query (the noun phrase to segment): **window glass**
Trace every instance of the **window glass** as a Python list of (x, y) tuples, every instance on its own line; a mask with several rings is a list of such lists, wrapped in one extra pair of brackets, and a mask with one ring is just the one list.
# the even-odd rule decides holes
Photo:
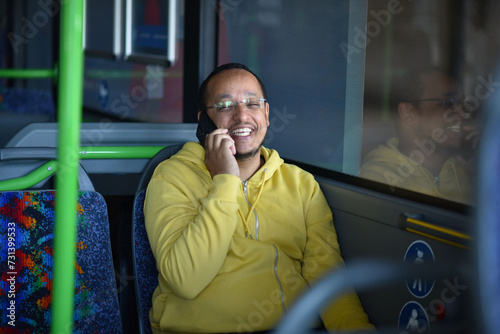
[(220, 63), (228, 60), (246, 64), (264, 81), (269, 96), (270, 110), (270, 124), (265, 146), (277, 149), (283, 156), (340, 171), (354, 173), (359, 172), (362, 110), (363, 74), (364, 51), (351, 54), (345, 58), (350, 26), (358, 23), (361, 27), (366, 16), (366, 1), (330, 0), (309, 1), (295, 0), (288, 1), (275, 0), (271, 1), (222, 1), (220, 41), (228, 40), (228, 49), (220, 51)]
[(121, 9), (115, 7), (115, 2), (110, 1), (86, 0), (85, 3), (85, 26), (84, 47), (87, 54), (97, 54), (97, 55), (110, 57), (115, 56), (117, 51), (115, 48), (115, 38), (117, 35), (115, 18), (117, 19), (115, 12)]
[[(89, 121), (101, 120), (103, 112), (113, 120), (140, 121), (156, 123), (183, 123), (183, 66), (184, 44), (183, 15), (184, 1), (177, 0), (175, 27), (175, 61), (166, 65), (166, 36), (168, 20), (168, 0), (146, 0), (128, 1), (131, 5), (129, 9), (110, 5), (106, 2), (93, 0), (86, 3), (93, 9), (91, 18), (102, 17), (93, 12), (105, 11), (107, 17), (114, 17), (124, 24), (118, 25), (119, 33), (113, 35), (108, 33), (99, 35), (96, 30), (101, 25), (87, 24), (87, 41), (99, 41), (89, 45), (113, 45), (120, 36), (129, 36), (133, 37), (131, 54), (125, 55), (126, 50), (122, 50), (114, 59), (102, 57), (98, 54), (90, 54), (85, 57), (83, 104)], [(126, 24), (126, 13), (133, 14), (133, 24)]]
[(482, 3), (475, 1), (390, 1), (375, 0), (363, 1), (276, 1), (222, 1), (220, 41), (227, 41), (226, 49), (219, 47), (219, 62), (233, 61), (245, 63), (261, 77), (268, 91), (271, 124), (265, 146), (277, 149), (284, 157), (378, 182), (379, 188), (389, 192), (404, 189), (461, 203), (474, 203), (475, 160), (480, 143), (480, 108), (499, 85), (492, 78), (500, 37), (495, 28), (495, 15), (500, 9), (500, 5), (492, 2)]
[(132, 2), (132, 30), (131, 34), (132, 50), (133, 54), (163, 57), (167, 54), (168, 24), (168, 2), (156, 0), (137, 0)]
[(461, 203), (474, 204), (475, 200), (474, 190), (477, 171), (475, 167), (480, 144), (481, 108), (491, 95), (492, 72), (498, 52), (498, 30), (493, 23), (494, 15), (500, 8), (497, 3), (480, 4), (475, 1), (465, 1), (460, 4), (454, 1), (389, 2), (376, 0), (368, 2), (366, 40), (366, 56), (362, 158), (361, 176), (381, 183), (389, 192), (401, 188)]

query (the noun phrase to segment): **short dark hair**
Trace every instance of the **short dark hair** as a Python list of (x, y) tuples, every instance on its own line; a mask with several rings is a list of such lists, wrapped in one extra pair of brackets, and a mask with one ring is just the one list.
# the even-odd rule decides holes
[(202, 111), (206, 109), (207, 93), (207, 87), (210, 80), (216, 75), (224, 71), (234, 69), (241, 69), (246, 71), (252, 74), (258, 81), (263, 94), (263, 98), (267, 100), (267, 94), (264, 83), (261, 80), (261, 79), (246, 66), (242, 64), (238, 63), (228, 63), (222, 65), (218, 67), (213, 71), (208, 76), (199, 87), (198, 96), (198, 111)]
[(413, 100), (417, 100), (421, 98), (425, 88), (422, 82), (421, 75), (426, 73), (439, 72), (452, 76), (450, 74), (441, 68), (431, 65), (425, 65), (427, 66), (417, 67), (409, 70), (402, 75), (393, 80), (389, 100), (389, 106), (392, 114), (396, 117), (399, 103)]

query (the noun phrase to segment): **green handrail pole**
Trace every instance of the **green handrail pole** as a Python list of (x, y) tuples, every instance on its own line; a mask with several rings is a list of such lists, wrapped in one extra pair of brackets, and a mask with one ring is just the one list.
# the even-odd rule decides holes
[(59, 125), (58, 148), (58, 173), (56, 177), (56, 197), (54, 243), (54, 272), (52, 296), (52, 311), (53, 320), (51, 330), (51, 334), (71, 333), (73, 326), (73, 311), (75, 265), (76, 217), (77, 193), (77, 172), (83, 84), (83, 55), (82, 44), (83, 10), (83, 0), (61, 1), (60, 55), (58, 103), (58, 119)]
[(26, 175), (12, 179), (9, 179), (0, 181), (0, 191), (10, 191), (22, 189), (27, 189), (32, 187), (47, 178), (53, 174), (57, 171), (57, 165), (55, 161), (49, 161)]
[(0, 69), (0, 78), (16, 78), (31, 79), (46, 78), (50, 78), (54, 79), (57, 77), (58, 69), (57, 71), (57, 65), (52, 69)]

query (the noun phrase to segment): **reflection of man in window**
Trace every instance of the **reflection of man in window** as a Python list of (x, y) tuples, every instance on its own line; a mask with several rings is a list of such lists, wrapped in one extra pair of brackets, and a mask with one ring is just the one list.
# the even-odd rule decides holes
[(462, 96), (453, 79), (443, 71), (435, 68), (426, 68), (408, 72), (394, 85), (390, 100), (398, 137), (389, 139), (385, 145), (381, 145), (366, 156), (360, 171), (361, 176), (370, 179), (387, 184), (392, 188), (396, 187), (408, 189), (430, 195), (460, 202), (470, 202), (471, 190), (469, 176), (460, 157), (462, 145), (465, 139), (471, 140), (471, 136), (466, 133), (472, 128), (463, 124), (466, 117)]

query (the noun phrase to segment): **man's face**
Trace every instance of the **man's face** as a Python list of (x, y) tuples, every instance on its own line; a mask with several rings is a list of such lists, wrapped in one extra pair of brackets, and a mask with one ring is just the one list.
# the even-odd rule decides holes
[[(263, 142), (269, 125), (269, 106), (266, 101), (262, 109), (258, 108), (255, 110), (246, 110), (242, 103), (238, 104), (231, 112), (219, 111), (215, 108), (210, 108), (206, 111), (218, 128), (224, 128), (229, 130), (228, 133), (235, 142), (236, 152), (237, 159), (251, 158), (258, 153)], [(209, 82), (207, 88), (207, 108), (221, 102), (232, 101), (241, 101), (247, 99), (259, 99), (264, 98), (258, 80), (250, 73), (241, 69), (230, 69), (222, 72), (214, 76)]]
[(416, 116), (418, 120), (416, 127), (419, 139), (430, 139), (439, 147), (451, 149), (460, 147), (463, 134), (462, 124), (464, 112), (463, 107), (458, 104), (452, 103), (445, 105), (439, 100), (458, 101), (462, 100), (462, 96), (455, 85), (452, 79), (442, 72), (432, 72), (422, 74), (420, 78), (424, 88), (421, 100), (436, 99), (436, 101), (419, 101), (417, 109)]

